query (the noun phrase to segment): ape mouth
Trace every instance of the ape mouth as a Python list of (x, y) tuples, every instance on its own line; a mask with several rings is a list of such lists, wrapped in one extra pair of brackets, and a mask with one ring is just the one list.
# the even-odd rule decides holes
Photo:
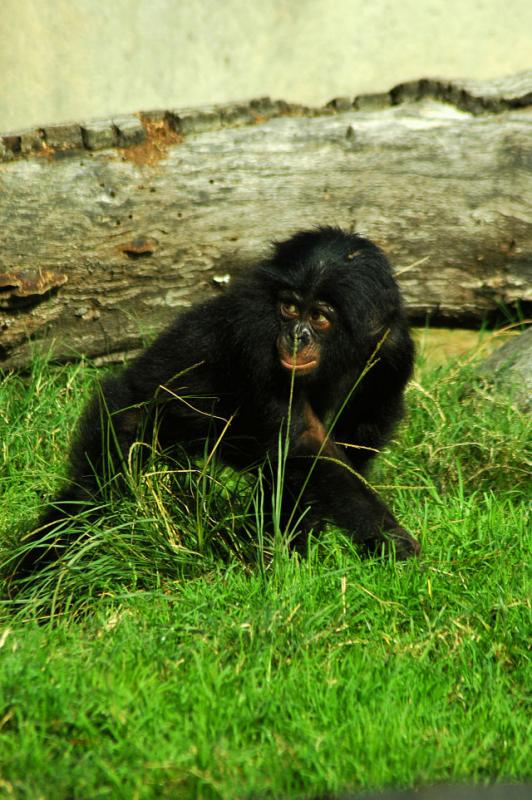
[(280, 362), (283, 368), (289, 371), (292, 371), (297, 374), (304, 374), (313, 371), (317, 366), (317, 359), (313, 358), (305, 361), (298, 361), (297, 358), (293, 360), (281, 355)]

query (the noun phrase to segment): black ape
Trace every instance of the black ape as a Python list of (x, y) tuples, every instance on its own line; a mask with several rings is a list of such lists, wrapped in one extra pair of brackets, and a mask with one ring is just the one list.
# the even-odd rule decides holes
[[(298, 234), (275, 247), (273, 257), (259, 264), (224, 294), (201, 303), (184, 313), (117, 377), (108, 377), (82, 416), (71, 455), (70, 482), (42, 521), (51, 531), (61, 518), (79, 512), (81, 503), (97, 503), (102, 485), (114, 479), (108, 472), (111, 450), (119, 451), (117, 475), (126, 463), (133, 441), (157, 442), (163, 453), (184, 446), (189, 455), (203, 454), (206, 437), (214, 443), (225, 429), (217, 454), (226, 463), (240, 470), (277, 458), (279, 433), (289, 422), (289, 449), (285, 472), (285, 518), (302, 519), (302, 532), (320, 529), (327, 520), (345, 529), (368, 551), (378, 550), (381, 544), (392, 540), (399, 559), (419, 553), (419, 544), (400, 526), (386, 506), (360, 478), (374, 454), (388, 438), (402, 411), (402, 392), (412, 370), (413, 347), (397, 287), (384, 254), (369, 240), (328, 227)], [(25, 571), (58, 555), (52, 546), (46, 553), (37, 549), (27, 554), (22, 565)]]

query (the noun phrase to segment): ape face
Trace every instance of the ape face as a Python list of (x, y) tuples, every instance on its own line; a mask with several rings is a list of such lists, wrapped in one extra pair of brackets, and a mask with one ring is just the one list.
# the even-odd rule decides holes
[(299, 293), (285, 289), (279, 294), (278, 303), (278, 309), (280, 332), (277, 341), (277, 347), (280, 363), (283, 369), (293, 372), (296, 378), (313, 373), (319, 366), (325, 339), (330, 336), (336, 322), (336, 313), (333, 307), (325, 301), (306, 298)]
[[(374, 244), (356, 235), (348, 235), (335, 229), (300, 233), (286, 242), (279, 243), (272, 258), (256, 270), (259, 280), (256, 297), (250, 302), (248, 308), (260, 308), (260, 298), (272, 298), (268, 313), (262, 310), (254, 325), (261, 332), (260, 341), (270, 345), (275, 363), (286, 374), (306, 384), (317, 380), (337, 383), (342, 376), (356, 376), (364, 366), (384, 334), (395, 330), (398, 321), (402, 326), (399, 296), (387, 262), (382, 253)], [(249, 329), (250, 322), (238, 323), (241, 330)], [(264, 355), (259, 359), (265, 364), (269, 359)]]

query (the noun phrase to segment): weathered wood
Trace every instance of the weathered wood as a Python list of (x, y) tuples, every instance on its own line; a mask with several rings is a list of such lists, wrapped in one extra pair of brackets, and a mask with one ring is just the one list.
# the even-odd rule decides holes
[[(180, 307), (222, 288), (226, 276), (267, 252), (267, 242), (315, 224), (337, 224), (369, 236), (386, 250), (395, 266), (411, 317), (453, 322), (477, 322), (501, 305), (531, 300), (532, 274), (532, 75), (476, 89), (430, 80), (403, 85), (385, 94), (379, 111), (356, 111), (371, 102), (338, 98), (326, 109), (314, 110), (266, 100), (209, 109), (147, 113), (111, 121), (13, 134), (0, 138), (5, 161), (0, 164), (0, 366), (25, 366), (33, 351), (51, 348), (59, 360), (85, 354), (108, 358), (140, 346), (145, 334), (161, 329)], [(479, 116), (460, 110), (470, 104)], [(455, 96), (456, 106), (439, 102)]]

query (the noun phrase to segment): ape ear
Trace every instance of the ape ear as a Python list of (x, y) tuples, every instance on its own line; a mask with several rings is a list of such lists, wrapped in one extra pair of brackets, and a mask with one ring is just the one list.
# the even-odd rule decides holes
[(381, 317), (375, 309), (369, 315), (367, 322), (367, 328), (368, 332), (371, 337), (379, 337), (384, 335), (388, 329), (387, 340), (391, 332)]

